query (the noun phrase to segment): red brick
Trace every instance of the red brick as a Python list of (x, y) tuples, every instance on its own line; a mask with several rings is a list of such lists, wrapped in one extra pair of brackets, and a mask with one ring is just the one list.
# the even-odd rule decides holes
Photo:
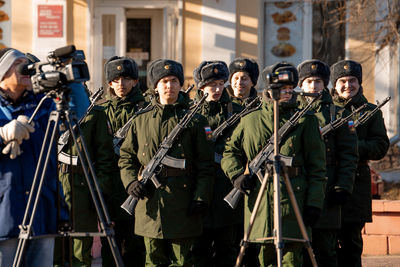
[(377, 234), (396, 235), (400, 235), (400, 213), (389, 213), (383, 212), (385, 213), (377, 213), (373, 214), (373, 222), (371, 223), (367, 223), (365, 226), (365, 230), (366, 234)]
[(372, 200), (372, 211), (375, 212), (383, 212), (384, 210), (384, 204), (385, 200)]
[(400, 236), (388, 236), (388, 248), (389, 254), (393, 255), (398, 254), (400, 254)]
[(363, 250), (363, 255), (387, 255), (388, 253), (387, 236), (383, 235), (363, 235), (363, 241), (364, 245)]

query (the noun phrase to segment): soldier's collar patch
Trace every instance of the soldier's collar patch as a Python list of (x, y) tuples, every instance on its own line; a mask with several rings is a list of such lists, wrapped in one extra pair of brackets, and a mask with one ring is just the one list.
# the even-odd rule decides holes
[(207, 140), (211, 140), (212, 138), (212, 132), (213, 132), (209, 126), (205, 127), (204, 128), (205, 132), (207, 139)]

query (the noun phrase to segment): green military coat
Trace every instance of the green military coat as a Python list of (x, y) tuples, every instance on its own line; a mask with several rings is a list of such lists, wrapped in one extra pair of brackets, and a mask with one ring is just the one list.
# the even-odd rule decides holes
[[(309, 113), (304, 116), (281, 143), (280, 154), (293, 157), (293, 167), (299, 167), (302, 171), (296, 176), (290, 177), (293, 189), (301, 212), (305, 205), (322, 208), (326, 181), (325, 156), (325, 148), (319, 132), (317, 118)], [(223, 170), (229, 178), (234, 179), (245, 172), (246, 164), (252, 160), (262, 149), (273, 134), (273, 104), (269, 101), (258, 110), (244, 117), (234, 131), (226, 145), (221, 164)], [(256, 238), (271, 237), (273, 233), (273, 179), (269, 179), (253, 228), (250, 238), (251, 242), (265, 242), (255, 240)], [(284, 237), (302, 238), (295, 216), (286, 188), (281, 179), (281, 214)], [(257, 181), (256, 188), (250, 191), (250, 195), (245, 197), (245, 229), (247, 229), (249, 221), (261, 183)], [(296, 103), (289, 105), (284, 103), (280, 108), (280, 127), (291, 117)]]
[[(147, 105), (137, 85), (132, 90), (126, 97), (120, 98), (116, 96), (107, 95), (107, 102), (102, 104), (105, 110), (110, 127), (113, 135), (122, 127), (126, 124), (129, 119), (140, 109)], [(128, 196), (122, 183), (118, 166), (118, 161), (119, 157), (115, 154), (113, 149), (108, 152), (114, 156), (113, 165), (113, 176), (111, 188), (113, 189), (108, 200), (109, 211), (112, 219), (130, 219), (133, 218), (127, 214), (120, 206)]]
[[(372, 208), (371, 185), (371, 180), (370, 169), (367, 162), (369, 160), (378, 160), (384, 157), (389, 147), (389, 140), (387, 134), (381, 110), (374, 114), (365, 124), (357, 127), (359, 162), (357, 169), (354, 185), (353, 192), (347, 204), (343, 207), (342, 214), (343, 221), (348, 222), (372, 222)], [(357, 108), (365, 103), (369, 105), (359, 114), (355, 115), (353, 119), (356, 120), (363, 112), (367, 112), (375, 108), (376, 106), (368, 102), (364, 96), (362, 86), (359, 91), (352, 99), (345, 100), (337, 95), (336, 90), (332, 90), (333, 98), (335, 104), (348, 110), (351, 111), (353, 107)]]
[[(202, 231), (202, 219), (198, 216), (188, 216), (187, 211), (192, 200), (204, 201), (208, 205), (211, 201), (214, 176), (214, 156), (211, 144), (206, 138), (205, 129), (207, 122), (205, 118), (198, 113), (181, 134), (168, 153), (169, 156), (186, 160), (186, 169), (191, 171), (191, 175), (158, 177), (162, 186), (156, 190), (150, 181), (147, 188), (150, 192), (150, 197), (139, 201), (135, 210), (135, 234), (152, 238), (171, 239), (192, 237), (200, 235)], [(188, 112), (190, 100), (185, 94), (180, 93), (177, 102), (171, 105), (160, 105), (157, 99), (153, 99), (154, 109), (136, 116), (121, 149), (119, 164), (121, 171), (121, 178), (126, 189), (132, 181), (138, 180), (139, 170), (148, 164), (158, 149), (161, 142), (171, 131), (182, 117)]]
[(257, 91), (253, 86), (250, 90), (250, 93), (248, 98), (244, 99), (244, 100), (240, 98), (234, 96), (234, 93), (232, 88), (230, 85), (226, 87), (226, 89), (228, 93), (231, 98), (232, 102), (239, 105), (235, 107), (234, 112), (239, 112), (243, 109), (239, 107), (242, 106), (242, 107), (250, 103), (254, 98), (258, 97)]
[[(103, 107), (99, 106), (95, 106), (81, 124), (81, 131), (92, 162), (96, 171), (97, 181), (101, 189), (105, 196), (109, 196), (112, 192), (111, 188), (112, 182), (113, 155), (109, 153), (112, 149), (112, 137), (108, 130), (107, 119)], [(73, 183), (74, 191), (71, 195), (70, 173), (63, 168), (60, 168), (60, 174), (59, 178), (63, 186), (66, 202), (70, 205), (74, 200), (74, 216), (75, 230), (80, 231), (97, 231), (97, 216), (84, 174), (80, 165), (72, 167), (73, 174)], [(72, 155), (77, 155), (76, 146), (72, 146)]]
[[(326, 152), (327, 185), (325, 193), (325, 199), (323, 209), (321, 215), (314, 228), (337, 229), (341, 227), (341, 205), (336, 205), (328, 204), (330, 194), (337, 189), (341, 189), (350, 193), (353, 191), (353, 187), (358, 159), (357, 140), (357, 136), (354, 129), (350, 128), (346, 123), (324, 137)], [(339, 118), (343, 115), (346, 116), (350, 114), (344, 110), (334, 105), (328, 90), (324, 88), (321, 99), (316, 101), (311, 108), (315, 115), (318, 119), (320, 127), (322, 128), (334, 120)], [(303, 97), (299, 97), (300, 107), (305, 107), (308, 103), (307, 99)]]
[[(219, 228), (234, 224), (240, 223), (243, 221), (242, 210), (238, 209), (233, 209), (222, 199), (232, 190), (233, 186), (230, 180), (223, 172), (220, 166), (220, 162), (224, 149), (226, 141), (230, 136), (234, 128), (233, 126), (232, 129), (226, 129), (222, 135), (213, 143), (215, 155), (215, 179), (213, 199), (205, 221), (205, 227), (210, 228)], [(232, 103), (225, 89), (219, 101), (211, 101), (209, 102), (205, 101), (201, 107), (199, 113), (206, 117), (211, 130), (215, 130), (219, 126), (228, 118), (232, 115), (233, 111), (243, 109), (238, 104)], [(199, 89), (194, 99), (198, 100), (203, 97), (203, 92)]]

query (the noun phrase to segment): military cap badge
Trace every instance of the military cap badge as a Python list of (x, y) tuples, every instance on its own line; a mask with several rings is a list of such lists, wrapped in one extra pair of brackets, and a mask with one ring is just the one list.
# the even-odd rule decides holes
[(118, 69), (116, 70), (120, 70), (118, 71), (122, 70), (122, 66), (120, 65), (119, 64), (116, 68)]
[(169, 66), (168, 64), (164, 66), (164, 69), (168, 70), (169, 68), (170, 70), (170, 64)]
[(346, 70), (350, 69), (349, 68), (349, 65), (347, 63), (346, 66), (345, 64), (343, 68)]
[(317, 65), (316, 64), (312, 64), (311, 67), (312, 70), (316, 70), (317, 69)]
[(243, 62), (242, 60), (239, 64), (240, 67), (243, 68), (245, 64), (244, 60)]
[(214, 68), (214, 73), (217, 74), (218, 73), (218, 69), (216, 68)]

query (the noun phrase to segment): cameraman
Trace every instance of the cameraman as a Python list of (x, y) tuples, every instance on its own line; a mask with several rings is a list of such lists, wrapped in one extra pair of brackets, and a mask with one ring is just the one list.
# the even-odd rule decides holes
[[(34, 95), (31, 90), (31, 81), (29, 76), (23, 75), (17, 71), (17, 67), (28, 62), (26, 56), (19, 51), (11, 48), (0, 49), (0, 144), (2, 152), (0, 156), (0, 266), (12, 266), (17, 247), (19, 230), (18, 225), (22, 223), (23, 218), (42, 144), (44, 138), (50, 112), (55, 108), (51, 100), (45, 101), (32, 123), (28, 125), (28, 119), (32, 114), (43, 95)], [(32, 232), (36, 235), (55, 233), (56, 229), (56, 205), (57, 189), (56, 166), (56, 154), (54, 149), (51, 155), (41, 194), (40, 200), (37, 207), (35, 219), (32, 225)], [(28, 241), (23, 260), (23, 264), (31, 266), (51, 266), (53, 259), (54, 238), (41, 238)]]
[[(317, 118), (307, 112), (280, 143), (280, 153), (293, 158), (293, 166), (289, 167), (287, 173), (291, 181), (300, 211), (304, 213), (305, 225), (312, 226), (318, 218), (323, 203), (325, 179), (325, 157), (324, 146), (320, 136)], [(226, 175), (233, 181), (234, 187), (245, 193), (245, 230), (248, 226), (251, 214), (261, 185), (255, 175), (246, 174), (246, 164), (253, 159), (261, 151), (273, 134), (274, 115), (273, 102), (269, 95), (265, 94), (262, 107), (242, 118), (240, 122), (233, 132), (230, 140), (226, 143), (221, 166)], [(272, 237), (274, 232), (273, 195), (273, 179), (268, 179), (266, 191), (260, 205), (254, 225), (249, 239), (260, 244), (259, 258), (261, 266), (271, 266), (276, 264), (275, 246), (272, 240), (256, 241), (257, 238)], [(265, 77), (269, 74), (282, 71), (287, 71), (293, 74), (293, 80), (280, 84), (279, 117), (280, 126), (287, 122), (296, 110), (297, 106), (295, 95), (291, 94), (298, 81), (297, 69), (292, 65), (287, 63), (278, 63), (265, 68), (262, 74), (268, 89), (277, 84), (273, 84)], [(302, 238), (286, 188), (282, 184), (281, 203), (282, 237)], [(302, 266), (302, 243), (298, 242), (285, 241), (285, 245), (283, 249), (283, 266)]]

